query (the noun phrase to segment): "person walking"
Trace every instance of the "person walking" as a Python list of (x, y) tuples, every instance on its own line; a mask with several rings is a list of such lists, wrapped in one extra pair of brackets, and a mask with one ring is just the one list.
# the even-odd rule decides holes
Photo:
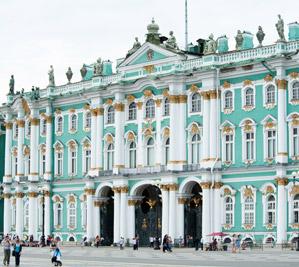
[(18, 267), (20, 264), (20, 259), (22, 248), (22, 246), (19, 239), (16, 239), (16, 241), (13, 247), (13, 255), (15, 258), (15, 266)]
[(4, 249), (4, 257), (3, 262), (4, 266), (8, 266), (10, 262), (11, 247), (11, 243), (8, 235), (7, 234), (2, 242), (2, 245)]
[(123, 250), (124, 248), (124, 241), (125, 243), (124, 238), (125, 237), (121, 237), (119, 242), (120, 250)]

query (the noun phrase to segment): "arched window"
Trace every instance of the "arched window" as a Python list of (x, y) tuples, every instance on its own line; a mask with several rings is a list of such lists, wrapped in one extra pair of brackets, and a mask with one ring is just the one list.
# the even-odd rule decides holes
[(68, 227), (71, 228), (75, 228), (76, 226), (76, 207), (75, 203), (70, 203), (68, 207)]
[(266, 219), (266, 223), (271, 224), (275, 224), (276, 220), (276, 206), (275, 197), (273, 195), (269, 195), (267, 199), (267, 208)]
[(31, 123), (32, 122), (28, 121), (27, 126), (27, 132), (26, 134), (29, 138), (31, 134)]
[(146, 164), (148, 165), (146, 166), (154, 166), (155, 163), (154, 158), (154, 142), (153, 138), (149, 138), (147, 141), (146, 146), (147, 160)]
[(169, 103), (169, 100), (167, 96), (164, 100), (164, 111), (163, 115), (165, 116), (169, 116), (170, 114), (169, 105), (170, 107)]
[(268, 87), (267, 85), (266, 92), (266, 97), (265, 95), (266, 99), (266, 104), (274, 104), (275, 102), (275, 89), (274, 85), (269, 85)]
[(231, 197), (226, 197), (225, 202), (225, 224), (232, 225), (233, 225), (233, 201)]
[(224, 161), (227, 162), (232, 162), (233, 160), (233, 155), (234, 151), (233, 146), (234, 148), (233, 142), (234, 144), (233, 135), (234, 134), (227, 134), (224, 136), (225, 148), (224, 146), (225, 151), (224, 156), (225, 157)]
[(298, 194), (294, 196), (293, 207), (293, 222), (295, 223), (299, 223), (299, 194)]
[(85, 126), (84, 127), (88, 129), (92, 128), (91, 127), (91, 111), (90, 113), (89, 111), (85, 113)]
[(113, 124), (115, 120), (115, 115), (114, 108), (113, 106), (109, 106), (107, 110), (107, 124)]
[(167, 138), (165, 142), (165, 165), (167, 165), (169, 161), (170, 146), (170, 138)]
[(27, 200), (24, 206), (24, 226), (27, 230), (29, 226), (29, 203)]
[(83, 169), (84, 174), (87, 174), (89, 171), (91, 167), (91, 151), (90, 147), (88, 147), (83, 150), (84, 164), (83, 163), (84, 171)]
[(294, 82), (292, 86), (292, 100), (299, 100), (299, 82)]
[(72, 114), (70, 119), (71, 121), (70, 127), (70, 131), (76, 131), (77, 129), (77, 116), (76, 114)]
[(108, 145), (107, 150), (107, 170), (111, 170), (113, 169), (114, 161), (114, 146), (112, 143)]
[(245, 154), (246, 160), (253, 160), (254, 158), (254, 144), (255, 146), (254, 137), (254, 133), (252, 132), (247, 132), (249, 133), (245, 133)]
[(74, 176), (77, 175), (77, 145), (72, 139), (68, 144), (68, 173), (70, 176)]
[(128, 116), (128, 120), (136, 120), (136, 104), (137, 103), (133, 102), (129, 105)]
[(295, 156), (299, 156), (299, 126), (296, 126), (298, 127), (293, 126), (292, 131), (292, 156), (297, 157)]
[(129, 168), (136, 168), (136, 144), (135, 142), (131, 142), (129, 148)]
[(276, 156), (276, 130), (267, 130), (266, 133), (267, 141), (267, 145), (266, 158), (270, 159), (274, 159)]
[(201, 151), (200, 147), (201, 139), (199, 134), (195, 134), (192, 136), (191, 145), (191, 163), (194, 164), (199, 164), (200, 162), (200, 155)]
[(201, 97), (199, 93), (195, 93), (192, 95), (191, 102), (191, 112), (201, 112)]
[(226, 93), (225, 91), (224, 100), (224, 108), (227, 109), (232, 109), (233, 107), (233, 95), (231, 91), (227, 91)]
[(63, 120), (62, 116), (59, 116), (57, 119), (57, 131), (55, 132), (62, 133), (63, 129)]
[(63, 170), (63, 156), (62, 151), (58, 151), (56, 155), (56, 175), (58, 176), (62, 176)]
[(251, 88), (247, 88), (245, 91), (245, 105), (248, 106), (254, 106), (254, 90)]
[(57, 204), (56, 213), (57, 217), (55, 218), (57, 218), (56, 223), (56, 225), (61, 227), (62, 225), (62, 207), (61, 203), (57, 203), (56, 206)]
[(42, 126), (41, 133), (42, 135), (46, 135), (47, 129), (47, 123), (46, 119), (43, 119), (41, 122), (41, 128)]
[(145, 114), (146, 112), (145, 117), (148, 118), (154, 118), (155, 116), (155, 103), (153, 99), (149, 99), (146, 103), (145, 110)]
[(246, 197), (245, 201), (244, 212), (244, 223), (247, 224), (253, 225), (254, 223), (254, 201), (252, 197)]
[(19, 128), (17, 122), (15, 125), (15, 132), (14, 137), (17, 138), (18, 138), (18, 130)]

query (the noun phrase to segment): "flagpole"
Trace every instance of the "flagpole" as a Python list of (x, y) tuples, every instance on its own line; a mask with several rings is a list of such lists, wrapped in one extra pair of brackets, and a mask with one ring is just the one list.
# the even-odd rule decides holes
[(189, 50), (188, 49), (188, 0), (185, 0), (185, 51)]

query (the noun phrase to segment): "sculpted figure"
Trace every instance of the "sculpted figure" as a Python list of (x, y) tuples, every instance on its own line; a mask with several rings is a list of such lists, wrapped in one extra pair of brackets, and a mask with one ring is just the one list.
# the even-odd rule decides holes
[(284, 33), (284, 22), (282, 18), (281, 19), (281, 15), (278, 15), (279, 20), (278, 21), (276, 24), (276, 28), (280, 39), (278, 40), (281, 41), (286, 41)]
[(97, 61), (94, 66), (94, 75), (101, 75), (102, 73), (103, 68), (101, 59), (100, 56), (97, 60)]
[(54, 71), (54, 69), (52, 65), (51, 64), (50, 69), (48, 72), (49, 80), (49, 86), (55, 86)]
[(258, 29), (258, 31), (256, 35), (259, 43), (260, 48), (262, 45), (263, 39), (264, 41), (265, 34), (261, 26), (259, 26)]
[(138, 39), (138, 37), (135, 37), (135, 41), (132, 48), (129, 50), (126, 56), (127, 57), (131, 55), (137, 51), (141, 46), (141, 44)]
[(236, 50), (240, 50), (242, 47), (243, 41), (244, 39), (242, 34), (240, 30), (238, 30), (237, 35), (235, 38), (236, 42)]
[(11, 75), (10, 81), (9, 84), (9, 93), (10, 95), (14, 95), (14, 87), (15, 83), (14, 79), (14, 75)]
[(81, 69), (80, 68), (80, 72), (82, 79), (83, 81), (87, 73), (87, 69), (84, 63)]
[(167, 40), (165, 44), (166, 49), (167, 48), (174, 49), (179, 49), (177, 44), (176, 39), (172, 30), (169, 34), (170, 36)]
[(206, 43), (205, 46), (204, 50), (204, 54), (209, 54), (216, 53), (217, 47), (217, 43), (214, 39), (214, 35), (212, 34), (210, 34), (209, 39)]
[(70, 83), (73, 76), (73, 71), (72, 73), (71, 67), (69, 67), (67, 73), (66, 71), (67, 80), (68, 78), (68, 83)]

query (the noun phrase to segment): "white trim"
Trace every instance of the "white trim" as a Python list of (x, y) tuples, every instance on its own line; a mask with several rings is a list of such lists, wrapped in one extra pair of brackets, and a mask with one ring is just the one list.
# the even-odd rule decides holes
[[(275, 107), (277, 104), (277, 87), (275, 83), (273, 82), (265, 82), (263, 86), (263, 107), (267, 109), (271, 109)], [(266, 103), (267, 97), (267, 88), (271, 86), (274, 86), (274, 103), (268, 103), (268, 104)]]
[[(244, 86), (243, 85), (241, 94), (242, 96), (242, 109), (245, 111), (250, 111), (254, 109), (255, 109), (256, 105), (256, 92), (255, 87), (254, 85), (250, 85), (248, 86)], [(246, 106), (246, 90), (249, 89), (250, 87), (253, 91), (253, 105), (251, 106)]]
[(299, 82), (299, 78), (289, 78), (288, 83), (288, 103), (292, 105), (299, 105), (298, 100), (293, 100), (293, 87), (294, 83)]
[[(235, 107), (234, 101), (235, 99), (235, 90), (230, 89), (232, 88), (227, 88), (222, 91), (221, 98), (221, 111), (225, 113), (225, 114), (229, 114), (233, 112)], [(227, 92), (231, 92), (232, 94), (232, 107), (230, 108), (225, 108), (225, 95)]]
[[(77, 132), (78, 130), (78, 122), (79, 116), (78, 118), (78, 114), (75, 110), (75, 112), (70, 112), (68, 116), (69, 116), (68, 119), (68, 132), (71, 134), (73, 134)], [(72, 118), (74, 115), (76, 119), (74, 127), (72, 127)]]
[[(64, 130), (64, 116), (61, 114), (56, 114), (55, 117), (55, 133), (57, 136), (61, 136), (63, 134)], [(62, 118), (62, 122), (61, 125), (62, 123), (61, 131), (58, 131), (58, 119), (61, 118)]]

